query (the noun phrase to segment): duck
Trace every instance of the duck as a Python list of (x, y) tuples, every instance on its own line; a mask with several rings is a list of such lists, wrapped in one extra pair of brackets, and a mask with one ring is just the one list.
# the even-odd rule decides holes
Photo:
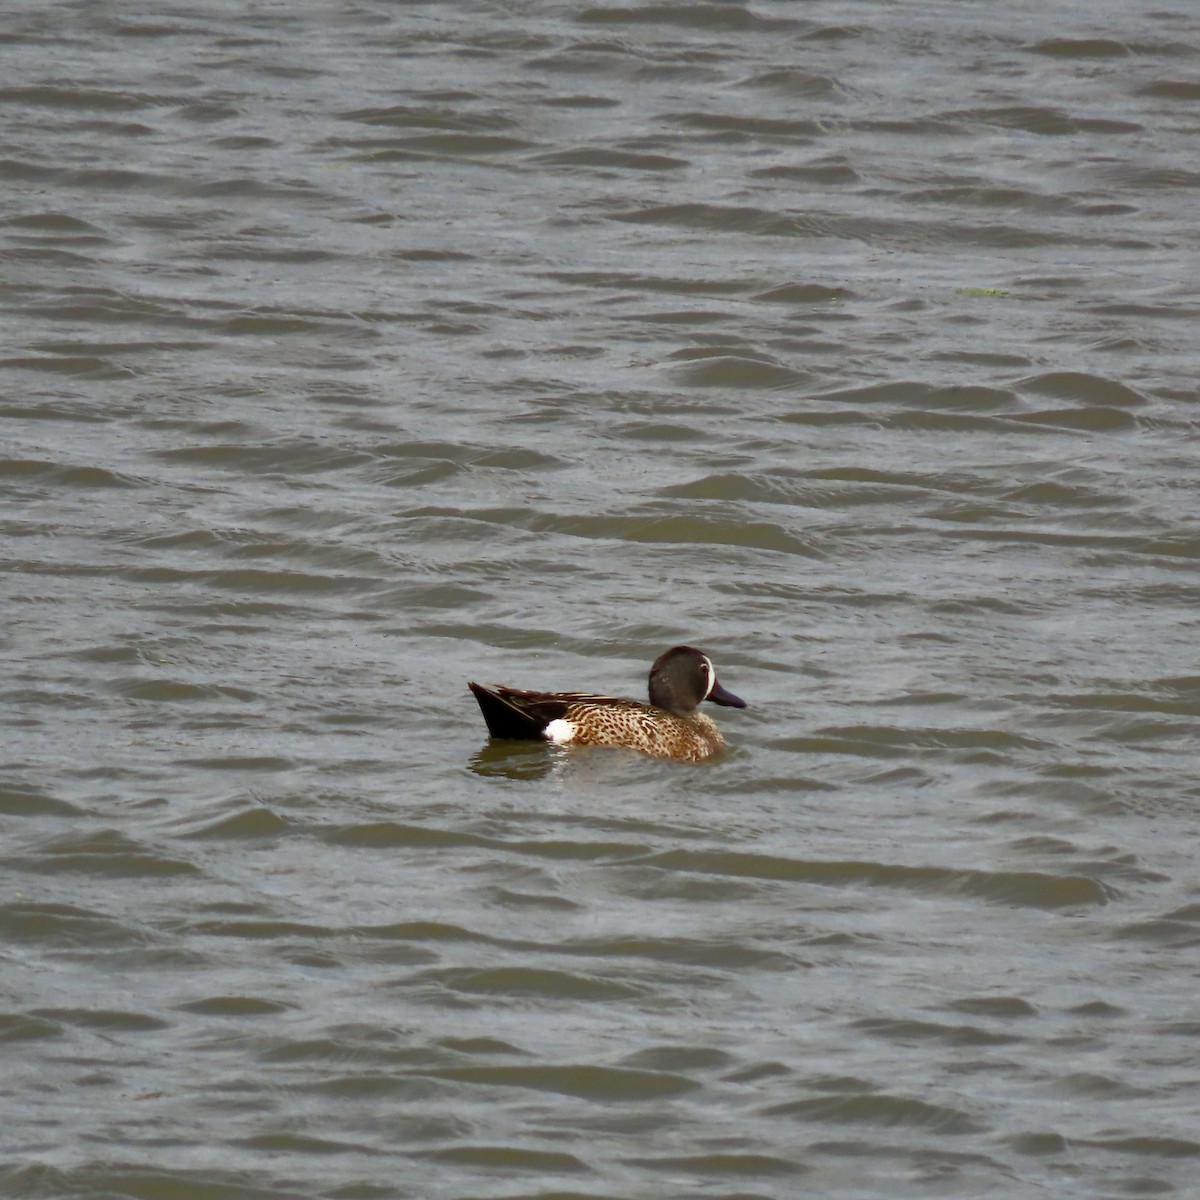
[(743, 710), (747, 703), (721, 685), (708, 654), (689, 646), (678, 645), (662, 653), (650, 667), (648, 686), (649, 703), (599, 694), (543, 692), (469, 682), (468, 686), (478, 702), (492, 738), (549, 742), (561, 746), (609, 746), (630, 748), (654, 757), (695, 762), (711, 757), (726, 746), (716, 722), (698, 710), (702, 701)]

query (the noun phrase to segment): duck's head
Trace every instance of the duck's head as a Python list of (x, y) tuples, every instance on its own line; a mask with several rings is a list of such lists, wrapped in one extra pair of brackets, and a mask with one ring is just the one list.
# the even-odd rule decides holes
[(745, 709), (746, 703), (723, 687), (718, 681), (710, 659), (703, 652), (687, 646), (676, 646), (659, 656), (652, 665), (649, 676), (649, 698), (651, 704), (675, 713), (691, 713), (705, 700), (720, 705)]

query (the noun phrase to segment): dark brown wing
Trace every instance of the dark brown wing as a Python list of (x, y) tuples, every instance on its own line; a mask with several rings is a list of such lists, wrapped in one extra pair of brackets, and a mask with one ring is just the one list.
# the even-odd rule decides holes
[(616, 698), (584, 693), (545, 693), (495, 685), (486, 686), (471, 682), (468, 686), (477, 699), (491, 735), (500, 738), (523, 740), (544, 740), (546, 726), (555, 720), (565, 719), (569, 708), (574, 704), (585, 703), (596, 705), (629, 705), (629, 701)]

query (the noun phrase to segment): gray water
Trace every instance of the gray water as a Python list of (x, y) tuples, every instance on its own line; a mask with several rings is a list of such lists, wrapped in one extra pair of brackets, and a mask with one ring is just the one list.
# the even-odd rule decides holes
[[(0, 1194), (17, 1197), (162, 1198), (1088, 1197), (1200, 1196), (1197, 562), (1197, 232), (1200, 12), (1191, 2), (995, 3), (223, 3), (29, 4), (8, 7), (0, 33), (0, 501), (3, 693), (0, 786)], [(488, 741), (466, 680), (642, 695), (649, 661), (678, 641), (702, 646), (750, 709), (717, 711), (731, 751), (701, 766)]]

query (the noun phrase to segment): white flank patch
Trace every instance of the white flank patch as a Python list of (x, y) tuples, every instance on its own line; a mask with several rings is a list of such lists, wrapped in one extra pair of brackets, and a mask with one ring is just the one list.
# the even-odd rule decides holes
[(574, 724), (564, 719), (556, 719), (547, 724), (544, 730), (544, 737), (548, 740), (560, 745), (568, 744), (575, 738), (576, 728)]

